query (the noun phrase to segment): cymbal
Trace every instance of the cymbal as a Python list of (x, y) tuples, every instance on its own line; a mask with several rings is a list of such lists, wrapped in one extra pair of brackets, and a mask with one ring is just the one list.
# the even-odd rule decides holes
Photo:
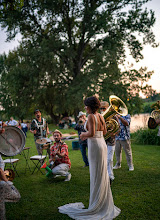
[(54, 141), (54, 140), (53, 136), (51, 136), (48, 138), (52, 141)]
[(36, 142), (38, 144), (45, 144), (47, 142), (45, 138), (41, 138), (43, 139), (37, 139)]

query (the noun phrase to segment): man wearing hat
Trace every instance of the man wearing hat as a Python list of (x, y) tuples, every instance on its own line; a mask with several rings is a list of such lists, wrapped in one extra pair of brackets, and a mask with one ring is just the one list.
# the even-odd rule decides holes
[(56, 177), (56, 175), (65, 176), (65, 181), (70, 181), (71, 177), (71, 173), (68, 172), (71, 167), (71, 162), (68, 155), (68, 147), (66, 143), (61, 141), (62, 135), (62, 133), (58, 130), (56, 129), (53, 133), (53, 137), (55, 141), (55, 143), (50, 148), (50, 156), (49, 163), (50, 161), (50, 166), (49, 166), (52, 170), (53, 175)]
[(43, 148), (41, 144), (36, 143), (36, 141), (37, 139), (46, 138), (49, 133), (48, 123), (47, 123), (46, 119), (42, 118), (41, 115), (41, 111), (38, 109), (37, 108), (34, 112), (35, 116), (35, 119), (32, 120), (30, 132), (34, 134), (34, 138), (36, 147), (37, 149), (38, 155), (42, 155), (43, 151)]
[(77, 115), (78, 119), (78, 122), (75, 127), (74, 129), (78, 131), (79, 140), (79, 144), (83, 160), (85, 164), (84, 167), (89, 166), (88, 158), (87, 157), (86, 152), (87, 144), (87, 140), (83, 140), (83, 142), (80, 138), (80, 134), (83, 132), (86, 132), (85, 128), (84, 130), (84, 125), (86, 121), (86, 113), (85, 113), (81, 111), (80, 110), (78, 117)]
[(100, 111), (101, 115), (104, 111), (106, 111), (109, 106), (109, 103), (106, 101), (101, 101), (100, 106)]

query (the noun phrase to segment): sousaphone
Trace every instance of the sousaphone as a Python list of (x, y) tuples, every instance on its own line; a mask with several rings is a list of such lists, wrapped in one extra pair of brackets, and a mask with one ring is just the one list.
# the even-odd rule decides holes
[(107, 139), (111, 136), (117, 133), (119, 129), (119, 125), (117, 121), (113, 119), (113, 116), (117, 114), (121, 115), (122, 116), (126, 116), (128, 114), (128, 110), (124, 102), (118, 97), (114, 95), (111, 95), (109, 98), (110, 105), (106, 111), (102, 113), (102, 115), (104, 118), (106, 123), (107, 133), (105, 136), (105, 139)]

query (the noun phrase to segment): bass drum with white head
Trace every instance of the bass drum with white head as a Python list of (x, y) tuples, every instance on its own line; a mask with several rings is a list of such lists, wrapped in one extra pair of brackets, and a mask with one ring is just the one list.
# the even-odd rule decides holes
[(23, 149), (25, 145), (25, 139), (26, 141), (25, 135), (22, 130), (17, 127), (13, 126), (6, 126), (4, 127), (5, 131), (4, 133), (0, 134), (0, 153), (6, 156), (14, 156), (20, 153)]

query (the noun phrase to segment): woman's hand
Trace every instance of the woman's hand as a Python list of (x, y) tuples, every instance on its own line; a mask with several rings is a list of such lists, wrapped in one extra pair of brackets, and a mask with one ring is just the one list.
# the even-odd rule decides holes
[(80, 138), (82, 141), (87, 139), (87, 137), (85, 135), (86, 132), (82, 132), (80, 136)]

